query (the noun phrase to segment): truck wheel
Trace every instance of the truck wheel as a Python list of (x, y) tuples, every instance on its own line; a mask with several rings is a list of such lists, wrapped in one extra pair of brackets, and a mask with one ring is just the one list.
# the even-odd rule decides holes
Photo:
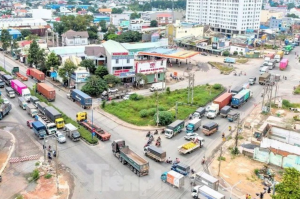
[(73, 102), (75, 102), (75, 99), (72, 99)]
[(133, 171), (134, 171), (134, 169), (132, 165), (130, 165), (130, 170)]
[(138, 171), (137, 171), (137, 176), (141, 177), (140, 176), (140, 172)]
[(119, 160), (122, 164), (123, 160), (122, 157), (119, 157)]
[(135, 169), (134, 168), (134, 173), (137, 174), (137, 170)]

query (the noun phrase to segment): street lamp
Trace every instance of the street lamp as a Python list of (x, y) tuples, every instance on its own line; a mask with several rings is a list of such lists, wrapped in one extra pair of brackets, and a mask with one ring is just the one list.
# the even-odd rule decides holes
[(242, 182), (241, 180), (235, 184), (231, 187), (230, 198), (231, 199), (233, 188)]

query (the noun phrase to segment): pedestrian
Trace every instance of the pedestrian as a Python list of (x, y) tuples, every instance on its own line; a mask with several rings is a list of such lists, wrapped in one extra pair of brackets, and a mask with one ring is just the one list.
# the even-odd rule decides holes
[(225, 133), (223, 131), (222, 136), (223, 139), (225, 137)]
[(248, 199), (249, 195), (247, 194), (246, 193), (246, 198), (244, 199)]
[(249, 193), (248, 199), (251, 199), (252, 198), (250, 194)]
[(48, 150), (51, 151), (51, 145), (49, 145)]

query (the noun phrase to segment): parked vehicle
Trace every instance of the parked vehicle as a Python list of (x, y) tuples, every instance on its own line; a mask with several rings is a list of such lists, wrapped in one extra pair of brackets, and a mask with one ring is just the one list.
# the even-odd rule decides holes
[(70, 95), (70, 99), (72, 99), (72, 101), (77, 103), (78, 104), (83, 108), (86, 109), (86, 108), (90, 108), (92, 105), (92, 98), (90, 96), (83, 92), (77, 89), (73, 89), (72, 91), (71, 89)]
[(275, 53), (269, 53), (266, 55), (265, 56), (264, 60), (267, 61), (272, 60), (270, 59), (274, 59), (275, 55)]
[(218, 131), (218, 129), (219, 125), (217, 123), (213, 122), (210, 122), (202, 126), (202, 132), (206, 135), (210, 135)]
[(279, 63), (283, 57), (284, 53), (283, 51), (278, 51), (275, 56), (274, 59), (275, 59), (277, 63)]
[(132, 172), (139, 176), (143, 176), (148, 175), (149, 171), (149, 162), (144, 159), (129, 148), (129, 146), (126, 146), (124, 140), (114, 140), (112, 144), (112, 151), (113, 153), (119, 160), (123, 165), (128, 165)]
[(263, 74), (265, 73), (268, 73), (269, 72), (269, 68), (270, 67), (266, 66), (259, 69), (261, 70), (259, 71), (261, 76)]
[(181, 154), (186, 154), (191, 153), (197, 149), (202, 147), (204, 143), (204, 139), (201, 137), (197, 137), (198, 141), (196, 142), (197, 141), (192, 141), (179, 146), (178, 148), (178, 152)]
[(30, 102), (36, 107), (38, 106), (36, 105), (40, 102), (38, 98), (34, 96), (31, 96), (30, 98)]
[(37, 104), (37, 107), (40, 112), (44, 115), (45, 115), (45, 108), (49, 106), (46, 104), (47, 103), (41, 102)]
[(4, 88), (5, 86), (5, 82), (4, 81), (0, 79), (0, 88)]
[(25, 84), (24, 84), (18, 80), (11, 80), (11, 86), (14, 91), (20, 96), (24, 97), (24, 99), (28, 102), (29, 102), (31, 94), (30, 91)]
[(180, 133), (184, 127), (184, 121), (182, 120), (177, 120), (175, 121), (166, 127), (165, 133), (165, 137), (167, 138), (171, 138), (176, 135)]
[(288, 64), (288, 59), (283, 59), (280, 61), (279, 68), (281, 70), (285, 70), (287, 68)]
[(230, 92), (232, 95), (233, 96), (237, 94), (244, 89), (242, 88), (244, 87), (238, 86), (235, 87), (230, 90)]
[(11, 86), (11, 80), (13, 80), (13, 77), (9, 75), (4, 75), (3, 74), (2, 79), (5, 83), (7, 86)]
[(196, 118), (190, 121), (189, 122), (186, 127), (186, 133), (191, 133), (198, 130), (201, 125), (201, 119)]
[(41, 82), (45, 81), (45, 74), (41, 71), (37, 69), (33, 68), (28, 68), (26, 72), (26, 75), (31, 78), (37, 80), (37, 82)]
[(271, 76), (270, 73), (265, 73), (259, 76), (259, 83), (260, 85), (264, 85), (269, 81)]
[(18, 103), (20, 107), (24, 110), (26, 110), (27, 104), (26, 100), (22, 97), (18, 97)]
[(36, 107), (35, 106), (31, 104), (27, 104), (26, 108), (27, 114), (34, 118), (37, 114), (38, 116), (38, 111)]
[(8, 104), (2, 104), (0, 110), (0, 120), (1, 120), (7, 115), (8, 115), (12, 108), (12, 106), (9, 102)]
[(187, 165), (182, 163), (177, 163), (179, 164), (173, 164), (171, 168), (171, 170), (172, 170), (185, 176), (189, 174), (190, 172), (190, 166)]
[(212, 189), (205, 185), (200, 185), (193, 187), (192, 192), (192, 194), (191, 194), (194, 199), (200, 199), (204, 198), (215, 199), (225, 199), (225, 196), (222, 194)]
[(254, 85), (256, 82), (256, 77), (252, 77), (250, 78), (249, 79), (249, 83), (250, 85)]
[(236, 59), (235, 58), (227, 57), (224, 59), (224, 63), (235, 63), (236, 61)]
[(216, 191), (218, 191), (219, 184), (219, 180), (208, 174), (203, 171), (199, 171), (201, 172), (196, 173), (193, 179), (193, 184), (196, 185), (205, 185), (212, 189)]
[(284, 47), (285, 54), (288, 55), (293, 49), (294, 48), (290, 45), (288, 45)]
[(240, 115), (241, 114), (235, 111), (233, 111), (229, 113), (227, 117), (228, 121), (231, 122), (236, 121), (239, 117)]
[(150, 86), (150, 91), (152, 92), (160, 90), (163, 90), (165, 87), (165, 82), (160, 82), (152, 84), (151, 88)]
[(231, 107), (236, 108), (238, 108), (248, 101), (248, 100), (251, 96), (252, 95), (250, 90), (248, 89), (246, 89), (240, 92), (240, 93), (236, 95), (232, 98)]
[(78, 132), (78, 128), (76, 127), (70, 123), (66, 124), (65, 124), (64, 130), (66, 131), (67, 138), (68, 137), (73, 141), (79, 141), (81, 137), (80, 133)]
[(5, 90), (8, 97), (13, 98), (15, 97), (15, 93), (13, 89), (10, 87), (6, 87)]
[(66, 141), (66, 137), (62, 134), (64, 133), (62, 133), (58, 131), (57, 130), (56, 135), (57, 141), (60, 143), (65, 143)]
[(229, 106), (225, 106), (221, 109), (220, 114), (220, 116), (224, 118), (226, 118), (231, 109), (231, 107)]
[(27, 81), (28, 79), (26, 76), (22, 75), (19, 71), (19, 67), (13, 67), (12, 71), (11, 72), (12, 75), (16, 75), (15, 76), (23, 81)]
[(161, 179), (163, 182), (168, 183), (177, 188), (181, 188), (184, 187), (184, 176), (176, 172), (171, 170), (172, 171), (166, 172), (165, 172), (161, 175)]
[(110, 134), (92, 122), (88, 120), (87, 119), (87, 112), (78, 112), (76, 115), (76, 119), (79, 124), (80, 124), (85, 128), (92, 133), (93, 132), (94, 132), (96, 137), (97, 137), (102, 141), (108, 141), (110, 139), (111, 135), (112, 134)]
[(46, 128), (44, 124), (39, 121), (36, 121), (32, 123), (33, 131), (35, 134), (39, 139), (43, 139), (44, 137), (45, 135), (46, 137)]
[(49, 101), (55, 101), (56, 95), (55, 89), (54, 88), (50, 86), (45, 83), (37, 83), (36, 86), (36, 91), (37, 93), (42, 95), (43, 96)]
[(199, 108), (193, 113), (192, 117), (195, 118), (199, 118), (199, 119), (203, 117), (204, 116), (206, 111), (205, 108), (201, 107)]
[(164, 162), (166, 159), (166, 152), (159, 148), (155, 146), (150, 145), (150, 146), (145, 147), (144, 149), (144, 153), (146, 156), (151, 158), (158, 162)]
[(59, 112), (54, 108), (50, 106), (48, 106), (44, 108), (45, 110), (45, 115), (51, 122), (55, 123), (57, 128), (59, 129), (64, 127), (64, 119), (62, 118), (62, 114)]

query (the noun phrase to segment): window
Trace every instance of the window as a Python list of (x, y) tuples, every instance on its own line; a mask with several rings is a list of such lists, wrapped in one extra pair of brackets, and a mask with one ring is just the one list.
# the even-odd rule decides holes
[(160, 78), (161, 74), (159, 72), (158, 74), (158, 78)]
[(130, 59), (127, 59), (127, 63), (130, 63)]
[(120, 63), (119, 62), (119, 59), (116, 59), (116, 64)]

